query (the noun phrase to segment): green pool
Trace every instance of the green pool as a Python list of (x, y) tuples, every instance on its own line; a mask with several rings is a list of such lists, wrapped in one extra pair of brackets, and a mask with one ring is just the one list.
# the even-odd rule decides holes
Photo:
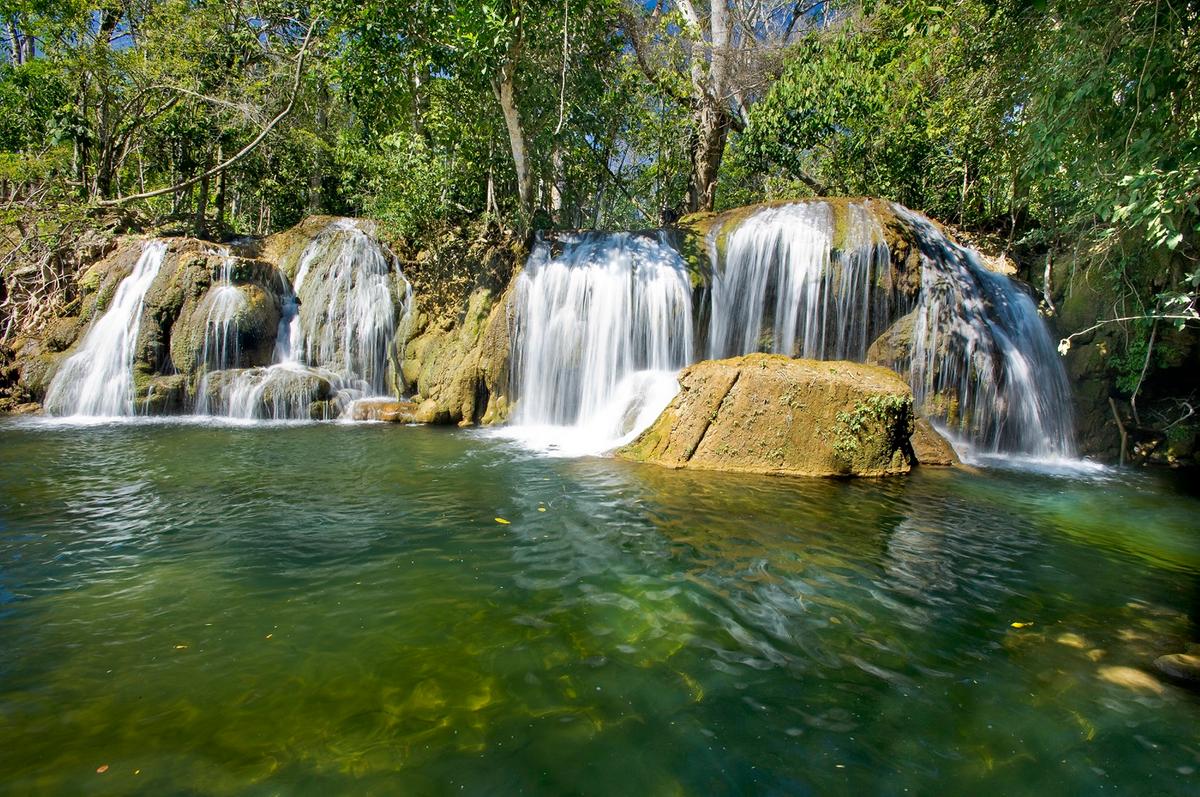
[(1152, 660), (1196, 642), (1200, 614), (1200, 500), (1163, 476), (1117, 472), (929, 471), (890, 481), (808, 481), (669, 471), (607, 459), (548, 459), (479, 432), (337, 424), (230, 426), (159, 423), (68, 427), (16, 420), (0, 423), (0, 792), (15, 794), (841, 794), (1200, 793), (1200, 697), (1153, 678)]

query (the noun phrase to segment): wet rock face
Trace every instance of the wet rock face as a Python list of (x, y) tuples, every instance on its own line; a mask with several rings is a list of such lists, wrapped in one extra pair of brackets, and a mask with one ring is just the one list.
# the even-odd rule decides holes
[(914, 423), (911, 389), (898, 375), (884, 368), (839, 361), (794, 360), (781, 355), (750, 354), (743, 357), (701, 362), (682, 371), (679, 378), (681, 392), (644, 434), (616, 453), (623, 458), (673, 467), (806, 476), (881, 476), (909, 472), (915, 460), (909, 441)]
[(950, 466), (960, 464), (960, 459), (951, 445), (933, 426), (927, 419), (918, 416), (915, 421), (913, 434), (910, 440), (917, 463), (924, 466)]
[[(234, 367), (249, 367), (270, 364), (281, 312), (281, 302), (279, 293), (258, 283), (246, 283), (229, 286), (213, 287), (186, 306), (171, 330), (171, 361), (176, 371), (191, 374), (207, 361), (210, 368), (219, 365)], [(232, 362), (216, 363), (217, 349), (222, 349)], [(221, 301), (228, 303), (227, 315), (222, 315)], [(221, 292), (232, 292), (232, 298), (221, 298)], [(206, 351), (206, 335), (208, 347), (212, 351)]]

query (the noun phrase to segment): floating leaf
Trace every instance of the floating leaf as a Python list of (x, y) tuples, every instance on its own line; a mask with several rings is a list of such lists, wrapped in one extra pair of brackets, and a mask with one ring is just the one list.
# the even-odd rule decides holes
[(105, 764), (100, 766), (96, 769), (97, 774), (102, 774), (108, 771), (109, 765)]
[(1015, 629), (1021, 629), (1033, 626), (1035, 624), (1031, 621), (1027, 622), (1016, 621), (1011, 623), (1011, 627)]
[(499, 517), (493, 519), (498, 523), (504, 525), (511, 525), (511, 522), (509, 520)]

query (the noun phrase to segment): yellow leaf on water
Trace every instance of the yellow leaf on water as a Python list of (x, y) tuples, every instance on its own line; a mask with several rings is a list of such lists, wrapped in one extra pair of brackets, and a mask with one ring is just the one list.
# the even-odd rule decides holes
[(102, 774), (108, 771), (109, 765), (105, 764), (100, 766), (96, 769), (97, 774)]
[(498, 523), (504, 525), (511, 525), (510, 521), (500, 517), (493, 518)]
[(184, 644), (179, 644), (174, 646), (176, 650), (184, 650), (188, 648), (188, 645)]
[(267, 639), (271, 639), (273, 636), (273, 634), (267, 634), (265, 638)]
[(1032, 621), (1028, 622), (1022, 622), (1018, 621), (1011, 623), (1011, 627), (1015, 629), (1021, 629), (1033, 626), (1034, 624)]
[(538, 509), (539, 512), (547, 512), (546, 507), (542, 506), (539, 506)]

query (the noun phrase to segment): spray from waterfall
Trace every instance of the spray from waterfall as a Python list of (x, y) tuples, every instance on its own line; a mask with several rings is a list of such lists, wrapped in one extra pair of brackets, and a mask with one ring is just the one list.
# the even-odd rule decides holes
[(163, 264), (167, 248), (165, 241), (150, 241), (145, 244), (132, 272), (122, 280), (108, 309), (93, 323), (76, 352), (59, 368), (48, 389), (45, 405), (50, 414), (95, 417), (129, 416), (134, 414), (134, 392), (133, 365), (145, 296)]

